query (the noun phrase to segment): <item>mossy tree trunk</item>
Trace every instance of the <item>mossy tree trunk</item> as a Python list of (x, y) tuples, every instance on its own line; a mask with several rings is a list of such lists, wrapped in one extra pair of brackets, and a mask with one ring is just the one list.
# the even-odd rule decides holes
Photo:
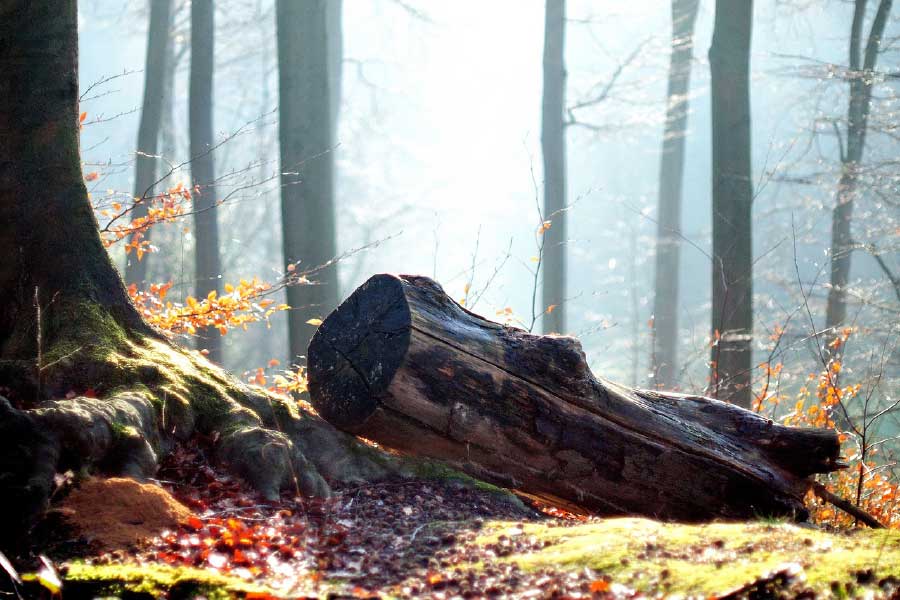
[(0, 203), (0, 290), (0, 469), (0, 490), (5, 510), (0, 542), (11, 544), (46, 507), (56, 472), (84, 468), (143, 477), (154, 474), (159, 458), (177, 443), (199, 432), (215, 439), (215, 456), (269, 497), (283, 488), (297, 488), (305, 494), (328, 494), (326, 479), (363, 481), (386, 473), (393, 465), (315, 416), (299, 412), (293, 404), (244, 385), (195, 353), (178, 348), (144, 322), (132, 304), (102, 244), (80, 168), (76, 0), (13, 0), (0, 6)]

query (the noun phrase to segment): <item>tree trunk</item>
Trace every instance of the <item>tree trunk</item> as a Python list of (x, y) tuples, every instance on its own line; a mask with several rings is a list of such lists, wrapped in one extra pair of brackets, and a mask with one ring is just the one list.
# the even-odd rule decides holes
[(329, 61), (329, 72), (330, 76), (329, 85), (331, 96), (332, 137), (336, 139), (341, 109), (343, 82), (343, 0), (329, 0), (327, 5), (328, 11), (327, 22)]
[(657, 226), (653, 335), (651, 363), (652, 385), (657, 388), (670, 388), (676, 384), (675, 370), (678, 366), (677, 349), (680, 263), (682, 186), (689, 103), (690, 78), (693, 58), (693, 35), (700, 0), (672, 0), (672, 38), (667, 95), (667, 111), (664, 129), (660, 166)]
[[(335, 72), (329, 23), (337, 22), (327, 0), (278, 0), (277, 8), (280, 114), (279, 135), (281, 158), (283, 254), (286, 264), (300, 263), (298, 271), (306, 271), (324, 265), (336, 256), (336, 233), (334, 199), (334, 118), (331, 108), (338, 105), (333, 92)], [(316, 285), (294, 286), (287, 289), (287, 302), (292, 308), (288, 317), (290, 359), (292, 363), (305, 354), (308, 342), (315, 329), (307, 320), (322, 317), (338, 303), (337, 267), (333, 265), (308, 276)]]
[(566, 255), (566, 215), (565, 210), (567, 199), (566, 146), (564, 120), (566, 75), (564, 59), (565, 43), (565, 0), (546, 0), (545, 33), (543, 57), (543, 85), (541, 145), (543, 157), (544, 199), (543, 218), (552, 222), (550, 228), (543, 233), (543, 254), (541, 258), (542, 280), (542, 330), (546, 333), (564, 333), (566, 328), (566, 310), (565, 303), (567, 264)]
[[(194, 196), (195, 285), (195, 296), (202, 298), (212, 291), (221, 292), (221, 269), (215, 185), (213, 115), (214, 29), (214, 11), (213, 0), (193, 0), (191, 4), (191, 56), (189, 88), (189, 113), (191, 176), (196, 190)], [(221, 335), (213, 326), (198, 334), (197, 348), (209, 350), (208, 357), (214, 362), (222, 364), (222, 344)]]
[(539, 336), (484, 320), (453, 302), (435, 282), (425, 277), (377, 275), (365, 283), (322, 323), (309, 348), (309, 380), (311, 399), (320, 414), (339, 428), (405, 452), (441, 459), (474, 476), (575, 510), (606, 514), (641, 514), (665, 519), (696, 520), (804, 514), (803, 497), (811, 483), (810, 474), (838, 469), (840, 445), (835, 431), (784, 427), (744, 409), (707, 398), (629, 389), (591, 375), (578, 341), (571, 337)]
[(751, 125), (749, 73), (753, 7), (753, 0), (717, 0), (713, 39), (709, 52), (712, 102), (712, 212), (713, 216), (712, 315), (711, 329), (714, 336), (711, 361), (711, 386), (713, 395), (747, 408), (751, 405), (753, 317), (752, 254), (752, 205), (753, 195), (751, 153)]
[(867, 0), (856, 0), (851, 28), (849, 58), (849, 87), (850, 95), (846, 131), (846, 150), (842, 146), (841, 171), (832, 218), (831, 263), (830, 286), (826, 308), (826, 351), (835, 359), (840, 356), (840, 349), (832, 343), (841, 336), (841, 328), (846, 320), (847, 307), (846, 290), (849, 283), (853, 246), (852, 229), (852, 218), (859, 185), (859, 170), (864, 151), (874, 74), (883, 33), (891, 10), (892, 0), (881, 0), (874, 18), (864, 51), (862, 47), (862, 34), (866, 11)]
[[(169, 56), (170, 34), (171, 0), (151, 0), (146, 55), (143, 100), (135, 160), (135, 177), (133, 194), (136, 203), (132, 211), (132, 219), (145, 217), (148, 212), (147, 198), (153, 197), (157, 173), (156, 169), (161, 120), (167, 91), (165, 83), (170, 66), (166, 63)], [(126, 283), (143, 286), (147, 277), (147, 256), (140, 261), (135, 253), (126, 254), (125, 272)], [(144, 233), (144, 239), (148, 239), (149, 231)]]
[(143, 477), (152, 476), (159, 458), (198, 432), (214, 440), (214, 456), (271, 498), (284, 486), (310, 494), (326, 494), (329, 488), (323, 479), (359, 481), (392, 471), (392, 464), (316, 417), (299, 411), (293, 403), (245, 385), (194, 353), (179, 349), (145, 323), (134, 308), (101, 241), (82, 177), (79, 154), (77, 0), (18, 0), (4, 3), (0, 11), (0, 207), (0, 253), (0, 370), (0, 478), (3, 488), (4, 526), (0, 528), (0, 546), (15, 547), (16, 540), (47, 505), (56, 472), (84, 469)]

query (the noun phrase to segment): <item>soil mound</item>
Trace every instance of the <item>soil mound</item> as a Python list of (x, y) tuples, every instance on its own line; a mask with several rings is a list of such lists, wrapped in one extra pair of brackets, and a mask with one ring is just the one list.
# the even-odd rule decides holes
[(62, 502), (59, 508), (65, 519), (83, 536), (104, 550), (125, 549), (144, 539), (155, 536), (165, 529), (172, 529), (192, 516), (192, 512), (159, 486), (126, 478), (92, 478), (85, 481)]

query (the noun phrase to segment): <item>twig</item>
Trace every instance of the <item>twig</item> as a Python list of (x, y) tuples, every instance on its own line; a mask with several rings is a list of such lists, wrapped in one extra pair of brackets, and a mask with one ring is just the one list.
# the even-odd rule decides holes
[(884, 529), (885, 527), (872, 515), (848, 501), (827, 490), (821, 483), (814, 482), (812, 489), (816, 496), (844, 511), (873, 529)]

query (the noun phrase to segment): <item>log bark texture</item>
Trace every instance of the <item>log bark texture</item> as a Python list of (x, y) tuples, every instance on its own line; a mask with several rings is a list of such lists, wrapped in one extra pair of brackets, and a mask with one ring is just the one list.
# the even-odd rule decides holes
[(309, 347), (309, 385), (312, 402), (321, 415), (337, 427), (403, 452), (441, 459), (476, 477), (573, 510), (601, 514), (640, 514), (661, 518), (694, 521), (765, 516), (805, 516), (803, 497), (811, 484), (811, 474), (839, 469), (840, 444), (834, 431), (785, 427), (739, 407), (703, 397), (630, 389), (592, 375), (580, 344), (575, 338), (537, 335), (488, 321), (456, 304), (431, 278), (381, 274), (369, 279), (321, 324)]

